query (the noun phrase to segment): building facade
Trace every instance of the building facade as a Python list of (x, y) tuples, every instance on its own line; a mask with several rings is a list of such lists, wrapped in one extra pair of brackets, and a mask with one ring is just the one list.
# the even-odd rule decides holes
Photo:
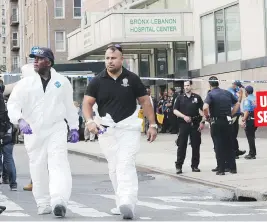
[(81, 5), (82, 0), (29, 0), (25, 1), (13, 0), (5, 1), (7, 23), (7, 35), (6, 39), (7, 51), (7, 72), (18, 72), (21, 66), (22, 66), (30, 61), (28, 57), (30, 51), (33, 46), (38, 46), (49, 47), (54, 51), (56, 60), (55, 63), (71, 63), (67, 59), (68, 54), (67, 35), (81, 25)]
[(0, 73), (5, 71), (6, 69), (6, 13), (5, 4), (4, 0), (0, 0), (0, 12), (1, 10), (0, 19), (0, 41)]
[[(130, 69), (142, 77), (178, 78), (176, 79), (193, 78), (195, 91), (204, 96), (208, 89), (207, 79), (212, 75), (216, 75), (221, 80), (228, 80), (220, 84), (225, 88), (231, 86), (231, 80), (266, 80), (267, 63), (266, 16), (267, 0), (155, 0), (135, 0), (113, 1), (104, 0), (96, 1), (85, 1), (83, 16), (81, 27), (68, 35), (69, 54), (68, 59), (73, 61), (77, 60), (103, 58), (106, 46), (113, 43), (121, 44), (124, 50), (125, 57), (130, 60)], [(144, 81), (145, 83), (153, 86), (155, 95), (169, 87), (182, 86), (183, 81)], [(266, 83), (254, 83), (255, 90), (260, 90), (267, 87)], [(102, 7), (98, 8), (99, 4), (107, 5), (106, 10)]]

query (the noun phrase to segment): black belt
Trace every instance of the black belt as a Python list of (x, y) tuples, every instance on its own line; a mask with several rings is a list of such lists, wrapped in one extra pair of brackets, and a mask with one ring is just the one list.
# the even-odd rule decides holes
[(108, 128), (109, 126), (104, 125), (100, 125), (104, 127), (104, 128)]

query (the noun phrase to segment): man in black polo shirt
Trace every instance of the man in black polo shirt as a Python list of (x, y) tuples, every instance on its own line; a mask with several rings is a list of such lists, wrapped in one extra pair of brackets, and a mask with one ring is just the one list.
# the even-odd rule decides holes
[(192, 160), (191, 167), (193, 172), (201, 172), (198, 168), (200, 156), (201, 131), (204, 127), (205, 121), (201, 122), (202, 118), (200, 114), (200, 110), (202, 110), (203, 106), (203, 101), (199, 95), (191, 92), (192, 86), (192, 81), (184, 81), (184, 87), (185, 93), (178, 96), (175, 103), (174, 108), (174, 114), (178, 117), (180, 122), (179, 127), (180, 127), (179, 134), (177, 142), (178, 149), (177, 150), (177, 162), (175, 163), (176, 167), (176, 173), (181, 175), (182, 171), (182, 166), (185, 160), (187, 144), (188, 140), (188, 136), (190, 136), (192, 151)]
[[(122, 66), (123, 62), (122, 48), (118, 45), (112, 45), (107, 48), (105, 56), (106, 69), (93, 79), (88, 86), (83, 104), (83, 111), (89, 131), (96, 134), (99, 133), (99, 140), (100, 146), (108, 162), (109, 174), (116, 196), (116, 205), (118, 206), (110, 211), (114, 214), (123, 214), (123, 219), (132, 219), (134, 216), (134, 209), (137, 201), (138, 185), (138, 180), (135, 165), (135, 156), (140, 147), (140, 141), (142, 120), (138, 118), (139, 105), (137, 103), (138, 100), (144, 111), (145, 115), (148, 119), (150, 124), (147, 134), (150, 142), (155, 140), (157, 133), (157, 126), (155, 122), (155, 117), (153, 108), (146, 90), (139, 77), (135, 74), (129, 71)], [(96, 102), (98, 106), (98, 111), (94, 120), (92, 107)]]

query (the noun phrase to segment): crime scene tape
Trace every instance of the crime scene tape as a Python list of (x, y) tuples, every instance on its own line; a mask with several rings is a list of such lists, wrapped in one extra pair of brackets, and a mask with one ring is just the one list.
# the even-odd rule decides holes
[[(190, 81), (190, 80), (195, 82), (198, 81), (202, 82), (206, 81), (210, 81), (208, 79), (200, 78), (168, 78), (150, 77), (140, 77), (141, 80), (145, 80), (160, 81)], [(211, 81), (227, 82), (231, 82), (238, 81), (242, 83), (267, 83), (267, 80), (240, 80), (236, 79), (232, 80), (228, 79), (219, 79), (217, 80), (213, 80)], [(85, 74), (81, 75), (73, 74), (66, 74), (63, 72), (58, 72), (61, 73), (63, 75), (67, 77), (84, 78), (95, 78), (91, 75), (93, 74)], [(5, 74), (1, 73), (3, 74), (0, 74), (1, 77), (6, 76), (19, 76), (23, 75), (21, 73)]]
[[(152, 80), (153, 82), (153, 80), (157, 81), (155, 80), (170, 81), (191, 81), (189, 80), (194, 81), (209, 81), (211, 80), (201, 78), (192, 78), (194, 79), (186, 78), (165, 78), (149, 77), (140, 77), (141, 80)], [(219, 80), (213, 80), (211, 81), (228, 82), (240, 81), (242, 83), (267, 83), (267, 80), (237, 80), (239, 79), (232, 80), (228, 79), (230, 80), (224, 80), (226, 79), (222, 80), (218, 79)]]

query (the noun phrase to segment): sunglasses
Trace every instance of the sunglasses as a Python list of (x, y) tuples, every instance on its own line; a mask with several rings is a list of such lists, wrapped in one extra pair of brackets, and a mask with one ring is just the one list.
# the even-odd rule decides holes
[(111, 46), (110, 44), (107, 48), (107, 49), (111, 48), (115, 48), (121, 52), (122, 52), (122, 48), (119, 44), (115, 44), (115, 46), (113, 43)]

